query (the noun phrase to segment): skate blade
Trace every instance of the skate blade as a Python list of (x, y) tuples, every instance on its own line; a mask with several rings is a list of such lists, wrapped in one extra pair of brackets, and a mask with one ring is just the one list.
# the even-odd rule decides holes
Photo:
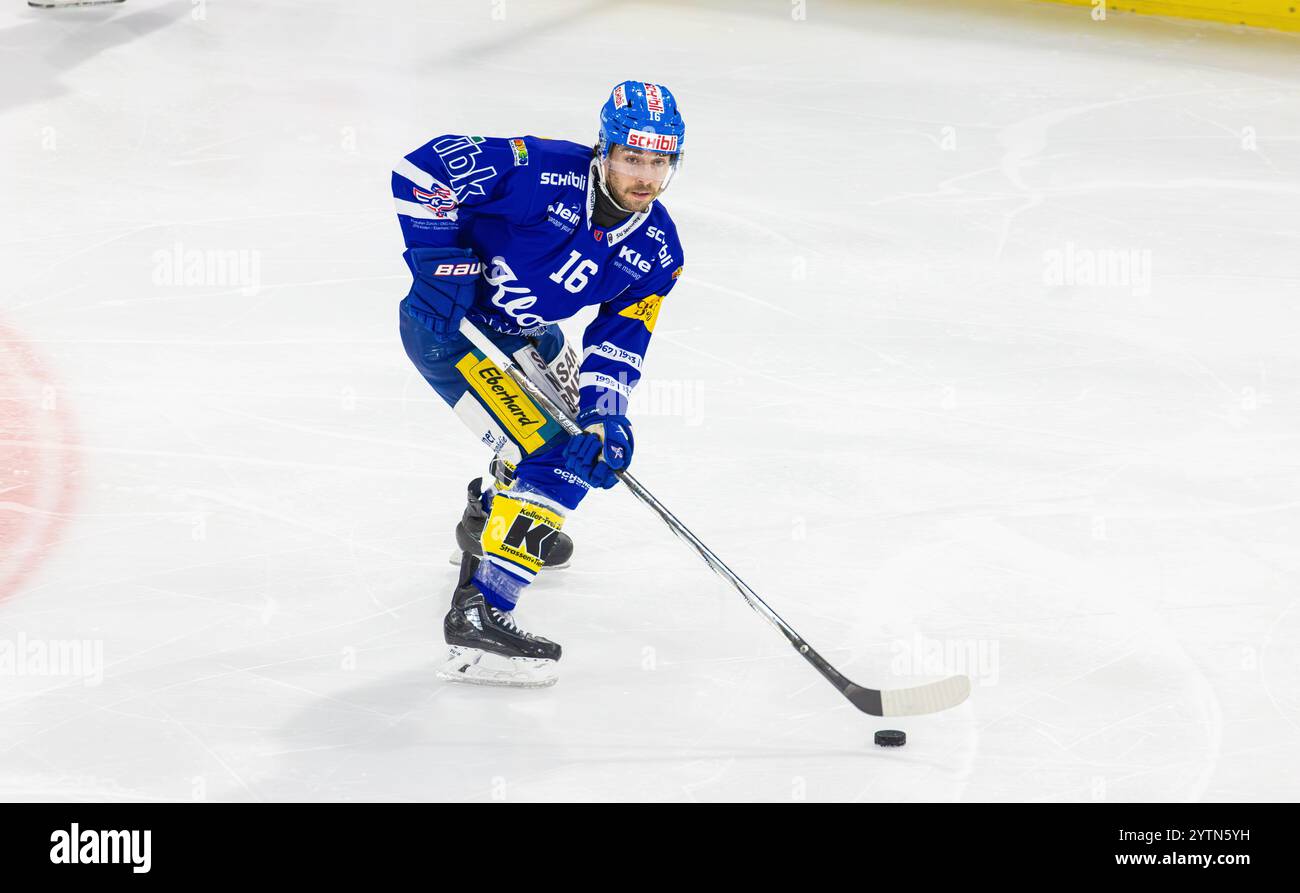
[[(460, 566), (463, 554), (458, 548), (449, 555), (449, 563), (458, 567)], [(563, 563), (552, 565), (544, 565), (542, 570), (558, 570), (570, 567), (571, 563), (569, 560)]]
[(558, 680), (556, 662), (551, 660), (504, 656), (461, 646), (450, 646), (448, 659), (435, 671), (436, 678), (459, 683), (505, 687), (538, 688), (551, 686)]

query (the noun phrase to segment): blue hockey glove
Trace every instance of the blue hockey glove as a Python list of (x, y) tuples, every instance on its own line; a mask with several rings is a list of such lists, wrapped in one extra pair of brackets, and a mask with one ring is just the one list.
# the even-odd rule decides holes
[(458, 334), (460, 322), (474, 301), (482, 266), (470, 249), (450, 247), (421, 247), (408, 249), (403, 255), (413, 275), (413, 285), (406, 299), (429, 321), (436, 341), (449, 341)]
[(631, 424), (624, 415), (603, 415), (593, 408), (579, 414), (575, 422), (587, 433), (572, 437), (565, 447), (564, 454), (567, 470), (581, 477), (594, 487), (610, 489), (619, 481), (613, 471), (627, 468), (631, 461), (634, 445)]

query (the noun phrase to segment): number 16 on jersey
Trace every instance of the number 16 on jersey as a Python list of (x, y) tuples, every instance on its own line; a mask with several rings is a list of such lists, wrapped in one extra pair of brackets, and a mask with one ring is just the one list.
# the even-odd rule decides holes
[(579, 293), (588, 283), (588, 277), (597, 272), (599, 268), (597, 264), (590, 260), (583, 259), (578, 251), (572, 250), (569, 258), (561, 268), (550, 275), (550, 280), (556, 283), (562, 283), (569, 293)]

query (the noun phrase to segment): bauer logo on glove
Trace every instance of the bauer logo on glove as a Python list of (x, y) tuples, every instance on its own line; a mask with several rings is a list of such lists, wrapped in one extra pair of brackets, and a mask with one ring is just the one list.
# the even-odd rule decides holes
[(418, 247), (408, 249), (403, 255), (412, 274), (413, 280), (411, 289), (403, 303), (406, 312), (433, 333), (435, 340), (445, 343), (459, 336), (459, 324), (474, 301), (483, 266), (471, 250), (453, 247)]
[(481, 262), (473, 262), (471, 263), (463, 263), (453, 264), (445, 263), (437, 266), (432, 275), (437, 276), (450, 276), (479, 275), (483, 268)]

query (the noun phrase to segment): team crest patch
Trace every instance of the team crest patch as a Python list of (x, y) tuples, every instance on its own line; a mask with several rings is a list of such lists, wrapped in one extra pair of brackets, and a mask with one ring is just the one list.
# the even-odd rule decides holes
[(413, 186), (412, 193), (416, 202), (426, 206), (435, 217), (442, 218), (448, 218), (457, 209), (458, 203), (451, 189), (435, 181), (432, 190), (428, 191)]
[(528, 165), (528, 153), (527, 146), (524, 140), (516, 138), (510, 141), (512, 152), (514, 156), (514, 163), (515, 167), (522, 166)]
[(597, 241), (603, 241), (604, 231), (600, 229), (593, 229), (593, 238)]
[(671, 274), (671, 278), (674, 280), (678, 279), (681, 275), (683, 271), (684, 267), (679, 265), (675, 271)]

